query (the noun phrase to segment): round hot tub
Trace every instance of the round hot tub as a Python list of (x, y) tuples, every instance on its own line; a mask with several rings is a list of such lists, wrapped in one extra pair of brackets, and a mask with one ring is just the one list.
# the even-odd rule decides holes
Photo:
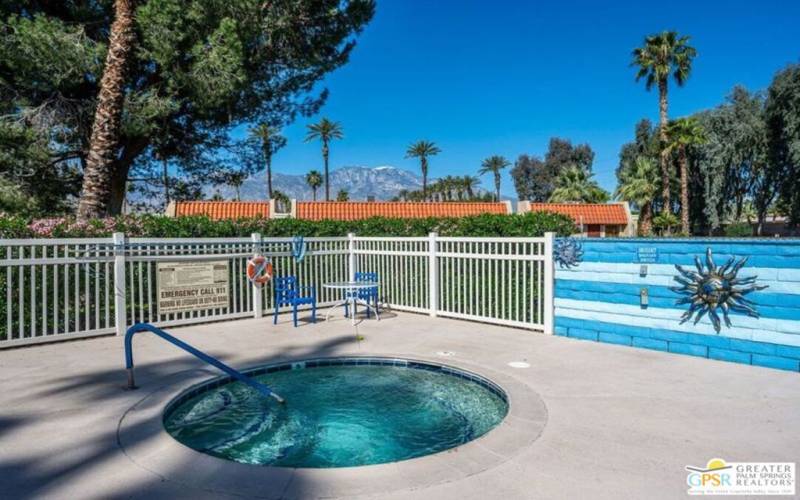
[(287, 400), (284, 406), (264, 397), (244, 384), (223, 378), (200, 384), (181, 394), (167, 406), (164, 417), (165, 428), (176, 440), (198, 451), (237, 462), (284, 467), (330, 468), (385, 463), (423, 456), (456, 447), (484, 435), (502, 421), (509, 409), (507, 396), (501, 388), (484, 377), (452, 367), (424, 362), (387, 358), (359, 358), (316, 359), (261, 367), (244, 372), (266, 384)]

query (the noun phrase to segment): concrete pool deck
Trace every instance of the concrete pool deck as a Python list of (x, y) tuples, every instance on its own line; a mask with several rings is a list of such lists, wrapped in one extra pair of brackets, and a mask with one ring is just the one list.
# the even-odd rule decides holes
[[(182, 447), (164, 432), (159, 418), (168, 399), (197, 381), (217, 376), (218, 372), (149, 333), (139, 334), (134, 342), (138, 391), (125, 391), (122, 338), (110, 337), (0, 351), (0, 498), (388, 498), (483, 499), (584, 498), (673, 498), (686, 496), (686, 465), (703, 465), (714, 456), (730, 461), (796, 462), (800, 445), (800, 377), (795, 373), (553, 336), (490, 325), (401, 313), (387, 313), (380, 322), (368, 319), (358, 327), (365, 340), (357, 343), (350, 323), (342, 318), (293, 328), (285, 315), (277, 327), (266, 318), (172, 328), (167, 331), (237, 368), (285, 360), (342, 355), (381, 355), (433, 360), (474, 371), (497, 382), (509, 392), (513, 413), (496, 430), (455, 450), (394, 464), (342, 469), (277, 469), (244, 465), (215, 459)], [(530, 368), (510, 368), (510, 361), (527, 361)], [(438, 351), (453, 351), (453, 357), (437, 357)]]

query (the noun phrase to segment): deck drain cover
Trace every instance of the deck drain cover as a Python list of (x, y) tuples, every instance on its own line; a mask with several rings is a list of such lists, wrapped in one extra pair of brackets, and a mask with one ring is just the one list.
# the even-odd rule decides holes
[(508, 363), (508, 367), (509, 366), (513, 368), (529, 368), (531, 365), (529, 363), (522, 361), (513, 361)]
[(438, 351), (437, 350), (436, 355), (444, 357), (451, 357), (455, 356), (455, 352), (449, 351)]

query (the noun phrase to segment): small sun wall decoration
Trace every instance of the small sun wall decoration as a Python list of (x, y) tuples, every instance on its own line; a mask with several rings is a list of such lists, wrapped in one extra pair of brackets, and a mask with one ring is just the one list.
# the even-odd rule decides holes
[(574, 238), (568, 237), (570, 238), (560, 238), (556, 240), (554, 250), (554, 258), (561, 268), (570, 268), (578, 265), (583, 257), (582, 245)]
[(721, 329), (721, 320), (717, 310), (722, 310), (722, 319), (727, 327), (732, 327), (729, 314), (732, 310), (744, 313), (751, 317), (758, 318), (757, 304), (744, 296), (753, 292), (764, 289), (768, 286), (755, 284), (758, 276), (739, 278), (738, 273), (746, 265), (747, 257), (737, 261), (735, 257), (730, 258), (726, 263), (718, 267), (714, 262), (711, 248), (707, 248), (704, 266), (699, 257), (695, 257), (696, 271), (675, 265), (680, 274), (673, 279), (682, 285), (670, 290), (685, 296), (676, 302), (676, 305), (689, 304), (689, 309), (681, 316), (681, 324), (693, 318), (696, 325), (707, 314), (718, 334)]

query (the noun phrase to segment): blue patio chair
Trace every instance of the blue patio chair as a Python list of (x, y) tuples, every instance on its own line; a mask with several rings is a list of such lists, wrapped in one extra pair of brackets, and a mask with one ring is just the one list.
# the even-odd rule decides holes
[[(378, 305), (378, 286), (370, 288), (362, 289), (355, 291), (356, 298), (364, 301), (373, 307), (379, 314)], [(355, 282), (378, 282), (378, 273), (374, 272), (355, 272)], [(349, 317), (349, 303), (345, 303), (345, 316)], [(370, 318), (370, 309), (367, 308), (366, 313), (367, 317)]]
[[(293, 323), (296, 328), (298, 323), (297, 314), (299, 305), (310, 304), (312, 309), (312, 314), (311, 318), (312, 322), (316, 322), (316, 295), (314, 286), (298, 286), (296, 276), (274, 277), (274, 313), (273, 324), (277, 324), (278, 312), (279, 308), (283, 306), (292, 306), (293, 310)], [(310, 290), (310, 294), (302, 296), (298, 293), (302, 290)]]

